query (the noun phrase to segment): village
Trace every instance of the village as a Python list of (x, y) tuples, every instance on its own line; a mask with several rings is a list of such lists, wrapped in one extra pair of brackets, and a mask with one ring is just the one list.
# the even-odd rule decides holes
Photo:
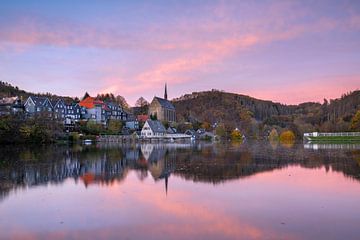
[(11, 97), (0, 99), (0, 116), (8, 115), (19, 116), (30, 119), (34, 117), (48, 119), (52, 121), (60, 123), (67, 134), (71, 134), (78, 131), (80, 125), (92, 124), (107, 129), (112, 125), (118, 126), (115, 130), (106, 134), (99, 134), (96, 139), (83, 139), (87, 142), (96, 141), (109, 141), (116, 142), (136, 139), (147, 140), (169, 140), (167, 141), (198, 139), (203, 138), (212, 139), (214, 134), (203, 129), (188, 129), (182, 132), (178, 132), (176, 125), (176, 110), (173, 104), (168, 100), (167, 91), (167, 85), (165, 84), (164, 94), (163, 98), (155, 96), (149, 105), (147, 114), (135, 114), (130, 109), (126, 109), (118, 103), (109, 101), (104, 101), (91, 96), (86, 93), (83, 98), (78, 101), (70, 101), (63, 98), (52, 98), (41, 96), (31, 95), (27, 99), (23, 100), (18, 97)]

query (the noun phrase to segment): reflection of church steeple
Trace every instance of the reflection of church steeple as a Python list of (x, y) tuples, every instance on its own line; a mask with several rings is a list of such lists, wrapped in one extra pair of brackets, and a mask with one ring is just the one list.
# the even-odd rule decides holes
[(166, 194), (167, 196), (168, 188), (168, 176), (165, 176), (165, 188)]

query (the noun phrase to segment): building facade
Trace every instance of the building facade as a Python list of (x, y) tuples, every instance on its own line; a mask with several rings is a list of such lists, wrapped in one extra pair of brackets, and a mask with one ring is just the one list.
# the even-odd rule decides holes
[(167, 99), (167, 87), (165, 84), (165, 89), (164, 98), (154, 97), (149, 107), (149, 111), (148, 114), (154, 118), (158, 119), (156, 120), (171, 122), (176, 122), (176, 113), (174, 105)]
[(165, 136), (166, 134), (166, 130), (162, 123), (160, 121), (156, 120), (147, 120), (144, 125), (141, 131), (141, 137), (144, 138), (160, 138)]

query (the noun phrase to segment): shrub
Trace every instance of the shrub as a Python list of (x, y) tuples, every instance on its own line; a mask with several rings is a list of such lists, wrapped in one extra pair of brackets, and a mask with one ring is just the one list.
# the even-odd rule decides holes
[(90, 121), (87, 122), (86, 126), (86, 130), (85, 132), (92, 135), (96, 135), (100, 134), (103, 130), (103, 126), (102, 125), (90, 120)]
[(230, 137), (231, 135), (231, 140), (234, 141), (242, 141), (242, 136), (241, 132), (237, 129), (236, 129), (232, 131)]
[(355, 131), (360, 131), (360, 110), (358, 110), (354, 117), (353, 117), (351, 121), (350, 130)]
[(108, 126), (108, 133), (111, 134), (119, 134), (121, 131), (123, 126), (121, 125), (123, 125), (121, 121), (119, 120), (115, 120), (111, 119), (110, 121), (109, 119)]
[(69, 137), (69, 141), (76, 142), (80, 140), (80, 136), (79, 133), (75, 132), (71, 132), (73, 133), (70, 133)]
[(223, 124), (219, 124), (216, 128), (215, 131), (216, 135), (221, 138), (222, 138), (226, 137), (227, 133), (226, 135), (226, 130), (224, 125)]
[(287, 130), (283, 132), (282, 132), (280, 136), (280, 142), (286, 143), (290, 143), (295, 141), (295, 135), (291, 130)]
[(279, 140), (279, 136), (277, 130), (274, 128), (273, 128), (270, 133), (268, 137), (270, 141), (277, 141)]

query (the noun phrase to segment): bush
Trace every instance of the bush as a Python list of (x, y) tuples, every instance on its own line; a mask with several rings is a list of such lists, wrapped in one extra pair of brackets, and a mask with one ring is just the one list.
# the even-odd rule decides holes
[(287, 143), (291, 143), (295, 141), (295, 136), (294, 132), (290, 131), (292, 130), (288, 130), (283, 132), (282, 132), (280, 136), (280, 142)]
[(109, 120), (108, 125), (108, 133), (111, 134), (119, 134), (121, 132), (123, 125), (121, 121), (119, 120), (111, 120), (113, 119)]
[(352, 118), (350, 126), (350, 130), (355, 131), (360, 131), (360, 111), (359, 109), (353, 118)]
[(231, 135), (231, 139), (232, 141), (236, 141), (238, 142), (242, 141), (242, 136), (241, 132), (237, 129), (236, 129), (232, 131), (230, 137)]
[(270, 141), (277, 141), (279, 140), (279, 136), (277, 130), (274, 128), (273, 128), (270, 133), (268, 137)]
[(2, 116), (0, 119), (0, 142), (5, 143), (38, 143), (53, 142), (58, 139), (63, 135), (63, 131), (62, 126), (59, 122), (49, 117), (43, 116), (36, 116), (26, 119), (19, 116)]
[(69, 137), (69, 141), (74, 142), (76, 142), (80, 140), (80, 136), (79, 133), (75, 132), (71, 132), (73, 133), (70, 133)]
[(223, 124), (220, 124), (216, 127), (215, 131), (216, 135), (221, 138), (225, 138), (227, 134), (226, 135), (226, 130), (224, 125)]
[(90, 120), (90, 121), (87, 122), (85, 131), (84, 132), (91, 135), (99, 135), (103, 130), (103, 125)]

